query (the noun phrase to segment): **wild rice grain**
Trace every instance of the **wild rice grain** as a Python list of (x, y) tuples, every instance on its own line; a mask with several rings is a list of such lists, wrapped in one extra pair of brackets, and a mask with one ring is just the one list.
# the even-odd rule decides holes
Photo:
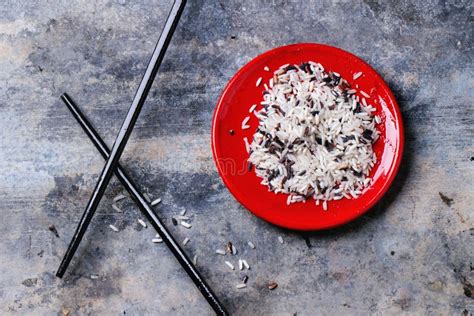
[(145, 228), (147, 228), (147, 224), (141, 219), (138, 219), (138, 223)]
[(268, 287), (269, 290), (273, 290), (277, 288), (278, 286), (279, 285), (275, 282), (273, 282), (269, 284)]
[(245, 275), (242, 280), (242, 283), (246, 284), (248, 280), (248, 276), (246, 275)]
[(225, 264), (232, 270), (234, 270), (235, 269), (233, 265), (233, 264), (228, 261), (225, 261)]
[(151, 205), (154, 206), (160, 203), (161, 203), (162, 199), (161, 201), (161, 198), (159, 198), (151, 202)]
[(232, 249), (233, 245), (231, 241), (229, 241), (226, 245), (226, 250), (228, 253), (232, 253)]
[(109, 225), (109, 226), (114, 232), (118, 232), (119, 230), (117, 227), (113, 225)]

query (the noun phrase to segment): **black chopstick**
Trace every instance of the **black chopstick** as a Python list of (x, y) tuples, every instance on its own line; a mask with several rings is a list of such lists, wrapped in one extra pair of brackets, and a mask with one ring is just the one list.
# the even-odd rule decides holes
[[(214, 310), (219, 315), (227, 315), (226, 311), (204, 279), (201, 276), (192, 263), (175, 240), (147, 202), (144, 197), (139, 191), (130, 178), (119, 164), (115, 170), (115, 174), (120, 181), (139, 207), (141, 211), (158, 233), (177, 259)], [(70, 97), (65, 92), (61, 98), (90, 139), (103, 157), (106, 160), (111, 152), (100, 136)]]
[(113, 174), (144, 103), (163, 58), (177, 24), (185, 6), (186, 0), (175, 0), (164, 27), (150, 60), (144, 75), (137, 90), (125, 119), (116, 138), (101, 174), (94, 190), (61, 263), (56, 274), (59, 278), (63, 276), (79, 245), (96, 210), (108, 184)]

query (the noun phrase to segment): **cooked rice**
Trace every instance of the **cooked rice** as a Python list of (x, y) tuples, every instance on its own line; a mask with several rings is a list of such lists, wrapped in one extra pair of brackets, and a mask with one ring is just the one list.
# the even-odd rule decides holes
[[(258, 177), (262, 178), (262, 183), (275, 193), (289, 194), (287, 203), (305, 202), (310, 198), (323, 201), (323, 208), (327, 209), (327, 201), (350, 197), (357, 198), (366, 186), (369, 173), (377, 159), (371, 145), (380, 137), (376, 126), (377, 120), (372, 113), (376, 110), (362, 97), (362, 104), (346, 80), (340, 77), (339, 73), (325, 71), (322, 65), (312, 62), (299, 65), (285, 65), (279, 68), (272, 79), (273, 87), (265, 91), (260, 110), (256, 111), (259, 124), (251, 144), (247, 146), (248, 139), (244, 139), (250, 156), (248, 160), (253, 166)], [(354, 74), (357, 78), (362, 74)]]

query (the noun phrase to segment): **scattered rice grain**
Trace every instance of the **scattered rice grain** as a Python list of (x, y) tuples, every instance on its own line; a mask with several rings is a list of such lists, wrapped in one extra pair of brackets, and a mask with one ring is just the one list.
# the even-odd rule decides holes
[(184, 221), (181, 221), (180, 224), (185, 227), (189, 229), (190, 227), (191, 229), (192, 225)]
[(151, 202), (151, 205), (154, 206), (160, 203), (161, 203), (162, 199), (161, 201), (161, 198), (159, 198)]
[(117, 202), (125, 198), (126, 196), (122, 194), (120, 194), (118, 195), (113, 198), (114, 203), (115, 202)]
[(225, 261), (225, 264), (232, 270), (234, 270), (235, 269), (233, 264), (228, 261)]

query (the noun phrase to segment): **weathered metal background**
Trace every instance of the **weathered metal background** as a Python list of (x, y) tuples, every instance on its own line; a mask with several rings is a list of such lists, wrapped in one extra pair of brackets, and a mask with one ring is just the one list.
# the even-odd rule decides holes
[[(206, 1), (190, 0), (122, 161), (138, 184), (154, 197), (162, 197), (163, 203), (157, 209), (178, 239), (191, 238), (186, 248), (190, 256), (197, 254), (199, 268), (233, 314), (247, 315), (368, 314), (469, 314), (474, 312), (473, 289), (474, 121), (473, 10), (472, 1), (328, 1), (324, 0)], [(0, 314), (47, 314), (211, 314), (210, 308), (164, 245), (150, 243), (155, 233), (138, 225), (139, 212), (129, 199), (121, 202), (122, 215), (111, 208), (112, 198), (123, 189), (114, 179), (64, 281), (53, 276), (93, 188), (104, 162), (58, 98), (62, 92), (69, 92), (109, 143), (113, 140), (127, 110), (172, 2), (151, 0), (90, 1), (4, 0), (0, 6), (0, 233)], [(285, 231), (260, 221), (240, 206), (223, 186), (214, 165), (210, 148), (211, 115), (220, 92), (231, 76), (253, 57), (273, 47), (296, 42), (320, 42), (341, 47), (364, 58), (387, 80), (402, 108), (406, 130), (406, 152), (399, 176), (384, 200), (360, 220), (333, 231), (304, 234)], [(239, 257), (246, 258), (251, 266), (247, 290), (234, 289), (243, 273), (230, 271), (214, 250), (230, 240), (238, 247)], [(193, 217), (191, 230), (173, 226), (169, 218), (184, 206)], [(270, 292), (265, 285), (275, 280), (280, 287)], [(47, 229), (53, 223), (59, 231), (59, 239)], [(257, 251), (245, 246), (248, 239), (257, 244)], [(118, 234), (107, 228), (110, 223), (120, 228)], [(439, 191), (453, 200), (443, 203)], [(284, 236), (284, 245), (278, 244), (277, 236)]]

